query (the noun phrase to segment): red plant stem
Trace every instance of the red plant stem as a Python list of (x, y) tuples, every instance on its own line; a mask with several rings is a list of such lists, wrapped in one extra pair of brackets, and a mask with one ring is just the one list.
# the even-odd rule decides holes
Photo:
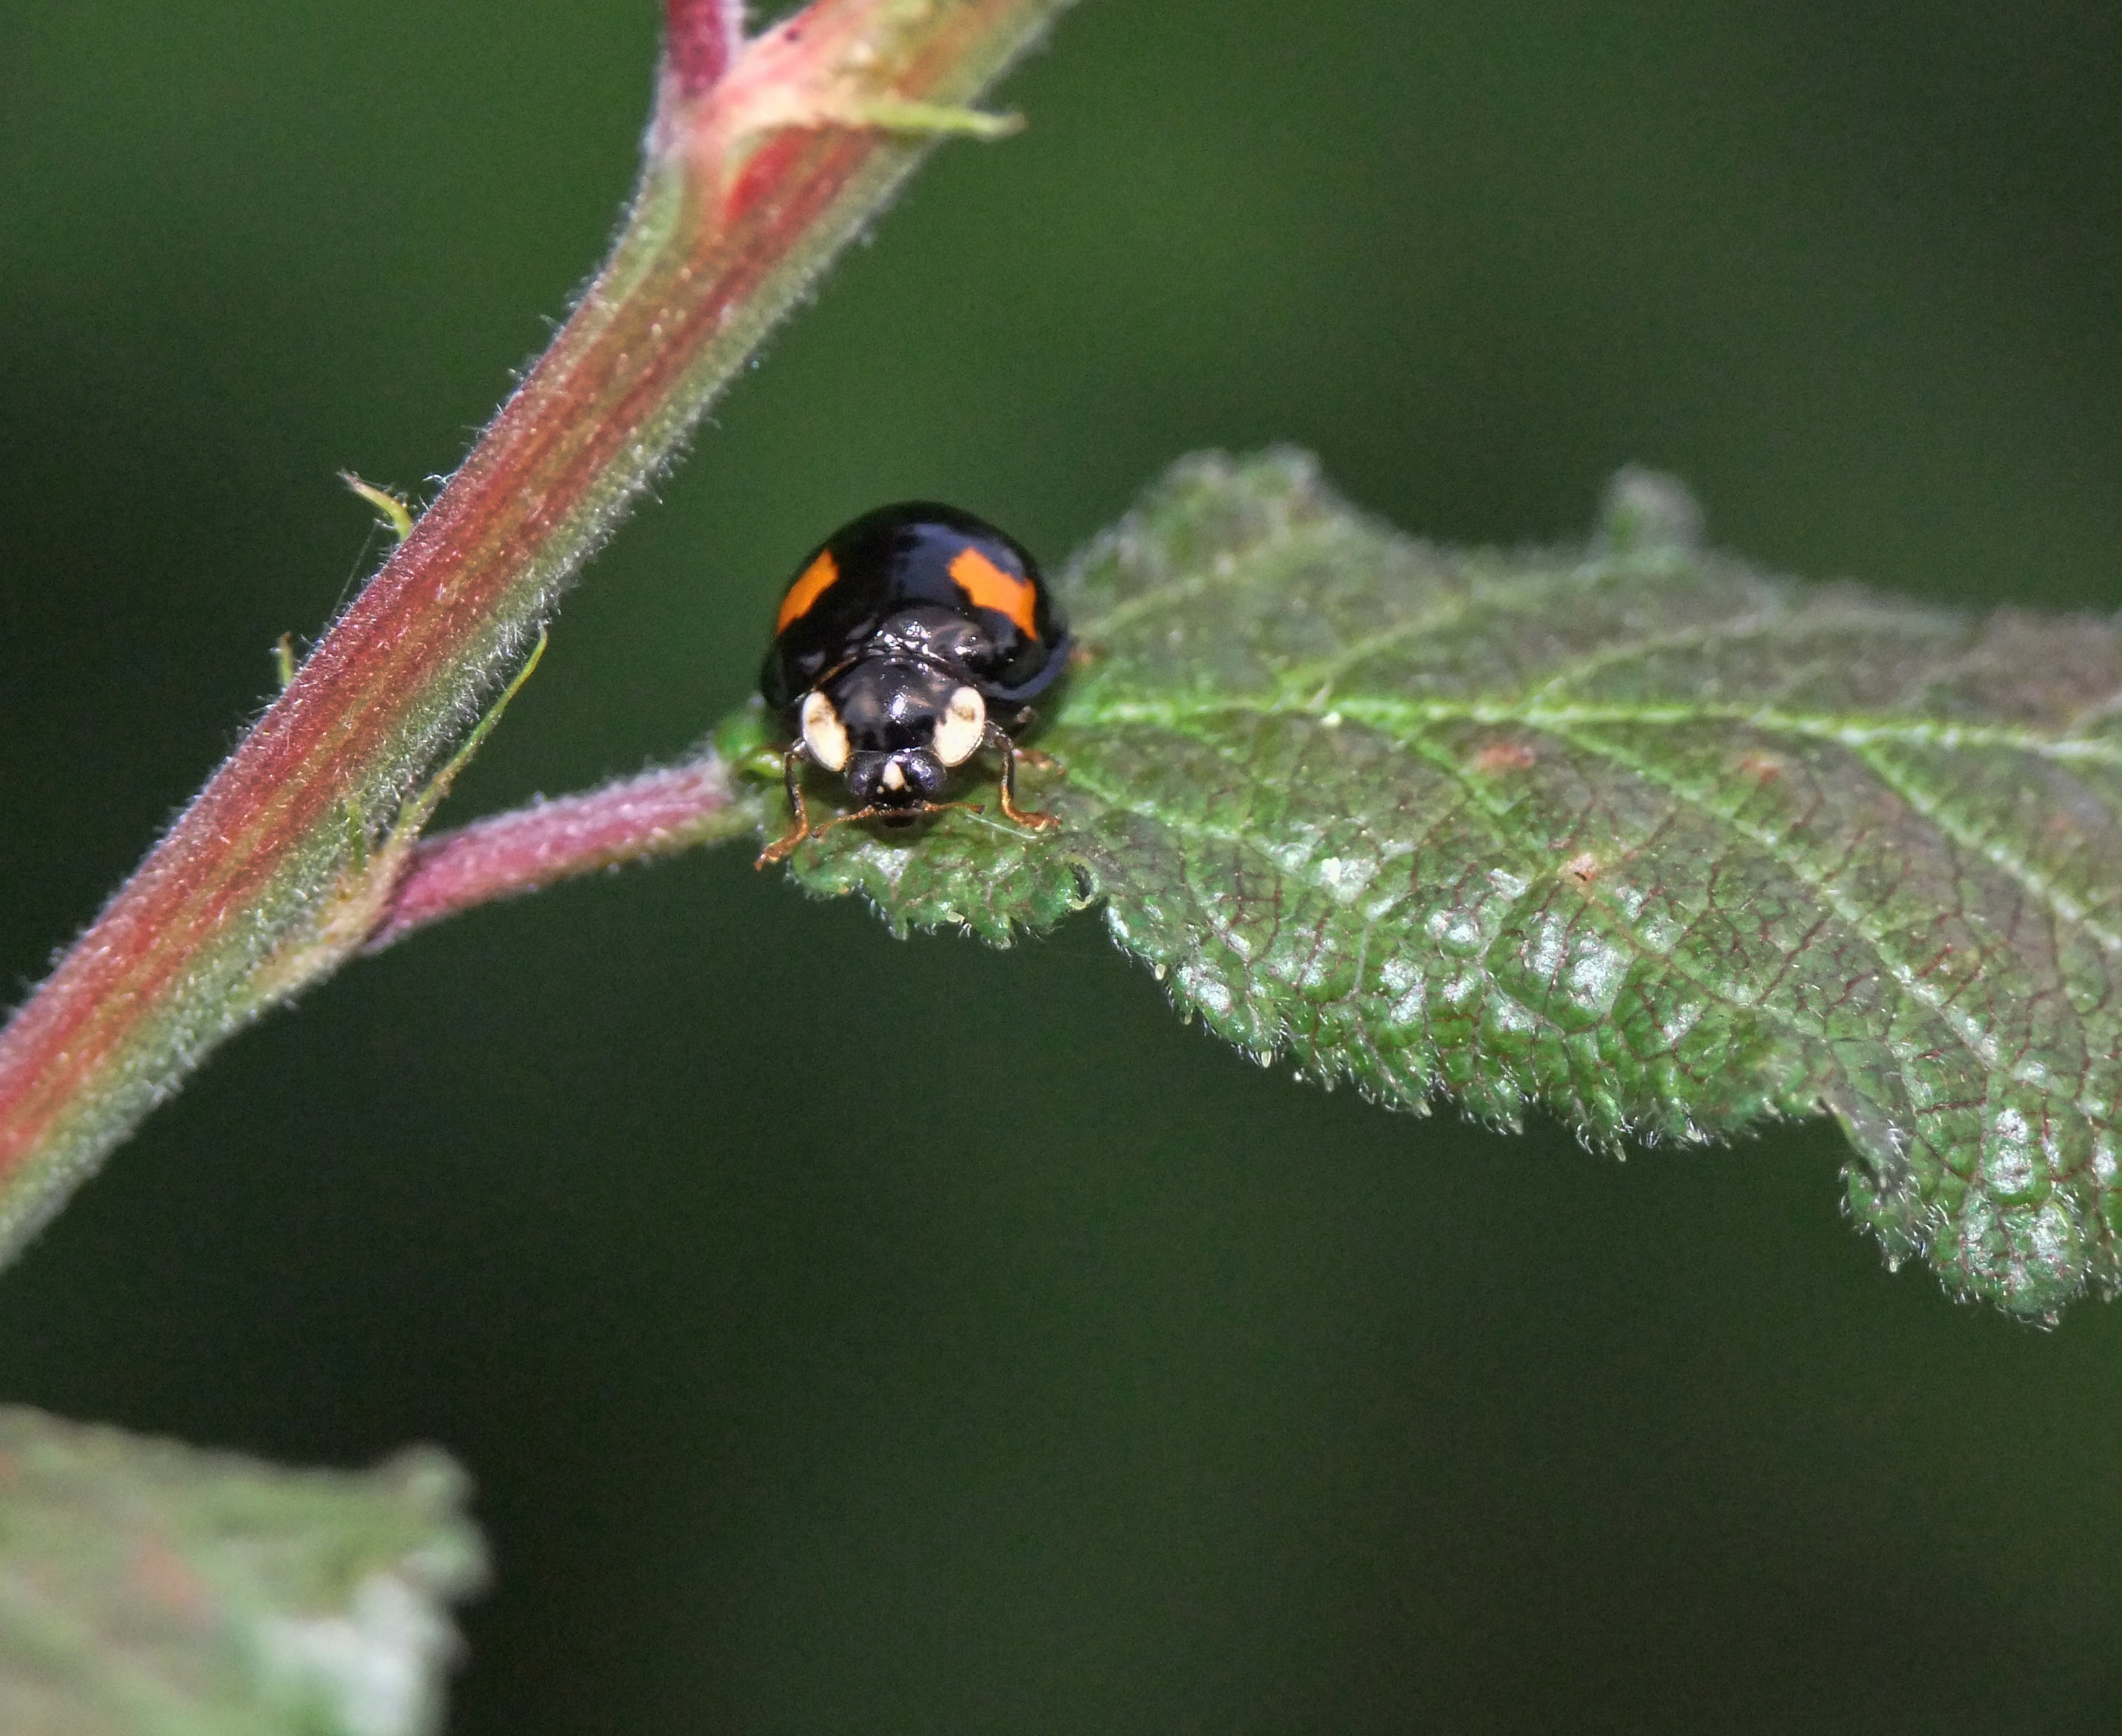
[(743, 39), (743, 0), (667, 0), (665, 52), (666, 68), (684, 99), (697, 98), (717, 84), (741, 53)]
[(750, 829), (755, 817), (740, 806), (724, 763), (713, 756), (484, 819), (417, 844), (366, 949), (379, 951), (419, 928), (487, 902), (519, 895), (616, 864), (673, 854)]
[(577, 569), (825, 262), (866, 222), (932, 142), (887, 128), (941, 124), (1033, 39), (1064, 0), (820, 0), (752, 41), (714, 77), (717, 54), (736, 46), (727, 5), (682, 0), (667, 15), (680, 63), (665, 68), (642, 185), (614, 253), (579, 306), (430, 509), (203, 790), (0, 1036), (0, 1258), (12, 1252), (119, 1139), (217, 1042), (261, 1009), (352, 957), (372, 930), (409, 840), (393, 821), (473, 719)]

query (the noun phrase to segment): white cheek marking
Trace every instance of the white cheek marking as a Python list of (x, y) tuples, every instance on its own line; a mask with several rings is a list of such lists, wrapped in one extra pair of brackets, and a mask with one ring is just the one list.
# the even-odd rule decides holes
[(906, 780), (900, 763), (895, 758), (886, 762), (879, 780), (884, 788), (894, 791), (904, 789)]
[(827, 770), (839, 771), (847, 765), (850, 750), (847, 732), (830, 700), (820, 691), (813, 691), (805, 698), (801, 715), (802, 740), (814, 759)]
[(945, 716), (938, 722), (931, 746), (943, 766), (954, 767), (969, 760), (982, 744), (986, 723), (985, 704), (979, 691), (969, 686), (960, 686), (951, 695)]

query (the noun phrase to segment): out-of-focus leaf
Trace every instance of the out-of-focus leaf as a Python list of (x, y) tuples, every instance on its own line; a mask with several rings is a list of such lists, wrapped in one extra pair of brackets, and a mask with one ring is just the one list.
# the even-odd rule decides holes
[(0, 1406), (0, 1729), (11, 1736), (418, 1736), (439, 1728), (442, 1675), (458, 1645), (446, 1604), (474, 1591), (484, 1579), (482, 1545), (462, 1510), (467, 1487), (460, 1472), (438, 1453), (416, 1450), (366, 1473), (292, 1470), (57, 1420), (27, 1409)]
[(1540, 1105), (1596, 1142), (1704, 1139), (1774, 1117), (1831, 1112), (1852, 1140), (1848, 1199), (1895, 1260), (1923, 1252), (1953, 1290), (2040, 1317), (2084, 1289), (2122, 1288), (2115, 1107), (2122, 1070), (2122, 646), (2110, 622), (2004, 611), (1979, 618), (1862, 591), (1768, 577), (1699, 545), (1695, 510), (1675, 484), (1638, 472), (1620, 477), (1589, 545), (1512, 553), (1442, 550), (1351, 512), (1300, 454), (1185, 461), (1073, 566), (1062, 587), (1084, 653), (1039, 744), (1058, 764), (1026, 784), (1066, 827), (1026, 835), (988, 815), (948, 814), (912, 839), (842, 826), (797, 852), (791, 869), (813, 891), (864, 893), (894, 927), (961, 925), (998, 943), (1096, 903), (1116, 941), (1152, 965), (1181, 1008), (1246, 1050), (1408, 1108), (1443, 1097), (1505, 1126)]

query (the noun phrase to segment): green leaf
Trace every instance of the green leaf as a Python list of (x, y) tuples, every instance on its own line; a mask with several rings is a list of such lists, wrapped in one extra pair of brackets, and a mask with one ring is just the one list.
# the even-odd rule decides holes
[(0, 1729), (14, 1736), (414, 1736), (440, 1727), (441, 1678), (457, 1645), (445, 1604), (475, 1589), (484, 1579), (483, 1550), (462, 1510), (464, 1477), (435, 1452), (409, 1453), (370, 1472), (297, 1472), (0, 1406)]
[(1851, 1139), (1848, 1200), (1894, 1260), (1922, 1252), (1953, 1291), (2042, 1317), (2082, 1290), (2122, 1288), (2115, 1110), (2122, 1063), (2122, 645), (2111, 623), (2005, 610), (1980, 619), (1859, 590), (1768, 577), (1699, 546), (1695, 511), (1672, 483), (1624, 473), (1589, 545), (1511, 553), (1445, 550), (1405, 539), (1339, 503), (1302, 455), (1186, 460), (1075, 563), (1062, 588), (1085, 654), (1038, 744), (1058, 765), (1025, 785), (1065, 826), (1027, 835), (989, 815), (948, 814), (910, 840), (842, 826), (797, 852), (791, 869), (814, 892), (862, 892), (896, 929), (956, 924), (998, 943), (1096, 903), (1118, 943), (1150, 963), (1182, 1009), (1255, 1055), (1418, 1111), (1438, 1097), (1505, 1127), (1542, 1107), (1596, 1143), (1704, 1139), (1776, 1117), (1832, 1113)]

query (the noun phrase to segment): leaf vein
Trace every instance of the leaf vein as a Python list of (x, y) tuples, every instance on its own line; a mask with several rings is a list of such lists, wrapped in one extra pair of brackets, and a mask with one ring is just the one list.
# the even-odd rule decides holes
[(2036, 899), (2059, 922), (2080, 925), (2110, 952), (2122, 952), (2122, 932), (2096, 919), (2084, 905), (2031, 863), (1954, 814), (1951, 803), (1936, 799), (1867, 743), (1854, 750), (1860, 760), (1913, 809), (1964, 849), (1982, 855)]
[[(1924, 980), (1863, 907), (1835, 885), (1831, 877), (1814, 872), (1802, 854), (1788, 848), (1786, 835), (1746, 824), (1680, 781), (1649, 766), (1613, 744), (1570, 732), (1550, 732), (1664, 789), (1755, 845), (1820, 896), (1824, 904), (1872, 949), (1881, 966), (1912, 999), (1932, 1008), (1987, 1072), (2039, 1087), (2045, 1081), (2027, 1073), (2023, 1065), (2008, 1066), (2003, 1059), (2000, 1037), (1975, 1017), (1956, 1006), (1957, 994), (1944, 995)], [(1795, 961), (1796, 949), (1786, 958), (1786, 966)]]
[(1993, 747), (2047, 760), (2079, 761), (2122, 769), (2122, 743), (2095, 737), (2053, 737), (2026, 728), (1859, 714), (1849, 716), (1782, 712), (1772, 707), (1691, 703), (1642, 704), (1592, 704), (1534, 707), (1520, 702), (1447, 700), (1407, 700), (1369, 696), (1343, 696), (1328, 704), (1279, 696), (1171, 701), (1124, 700), (1088, 695), (1089, 703), (1071, 709), (1070, 725), (1154, 724), (1183, 732), (1222, 715), (1322, 715), (1330, 711), (1388, 730), (1403, 732), (1442, 723), (1513, 724), (1560, 733), (1581, 727), (1619, 723), (1685, 728), (1707, 722), (1738, 723), (1769, 732), (1858, 747), (1878, 741), (1945, 749)]

